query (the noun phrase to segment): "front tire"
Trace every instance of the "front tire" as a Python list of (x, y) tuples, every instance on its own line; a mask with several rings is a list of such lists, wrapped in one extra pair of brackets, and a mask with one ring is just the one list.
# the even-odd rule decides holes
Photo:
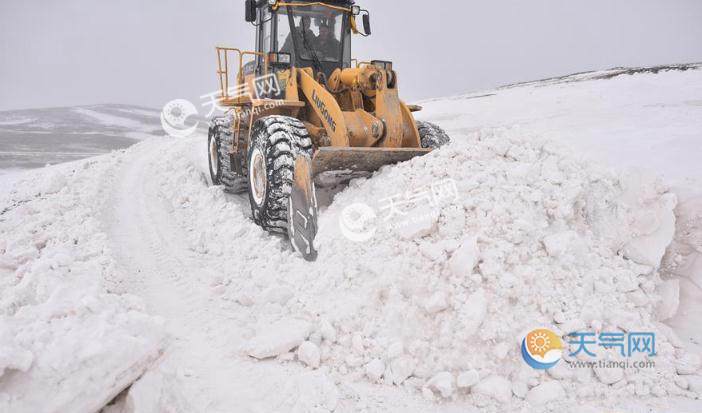
[(208, 159), (210, 175), (213, 185), (223, 185), (225, 191), (236, 194), (243, 193), (247, 189), (246, 179), (232, 170), (231, 165), (231, 159), (229, 155), (229, 149), (232, 144), (232, 135), (228, 124), (224, 118), (218, 118), (213, 120), (210, 126), (208, 134)]
[(210, 128), (208, 134), (208, 155), (209, 171), (213, 185), (221, 185), (222, 167), (220, 160), (220, 140), (213, 128)]
[(443, 129), (433, 123), (422, 121), (418, 121), (416, 122), (420, 137), (422, 148), (427, 148), (436, 149), (450, 142), (450, 138)]
[(293, 183), (295, 160), (300, 156), (312, 156), (312, 142), (303, 123), (293, 117), (279, 116), (268, 116), (255, 121), (252, 131), (251, 143), (248, 154), (248, 180), (249, 198), (254, 222), (269, 232), (287, 234), (288, 222), (288, 206)]

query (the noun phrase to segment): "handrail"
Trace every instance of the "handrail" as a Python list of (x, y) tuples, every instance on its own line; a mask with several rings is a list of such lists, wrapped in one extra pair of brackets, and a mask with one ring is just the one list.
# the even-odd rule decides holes
[(221, 98), (225, 100), (230, 98), (229, 93), (229, 61), (228, 52), (237, 52), (239, 60), (236, 86), (244, 84), (243, 61), (244, 56), (249, 55), (263, 57), (264, 63), (264, 75), (268, 75), (269, 58), (267, 54), (261, 52), (251, 51), (243, 51), (237, 48), (222, 47), (218, 46), (216, 48), (218, 60), (218, 66), (217, 73), (219, 77)]

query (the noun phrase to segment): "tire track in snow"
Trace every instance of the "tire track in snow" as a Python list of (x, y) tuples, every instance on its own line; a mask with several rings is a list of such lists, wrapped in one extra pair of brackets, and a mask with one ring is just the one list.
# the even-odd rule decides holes
[[(149, 311), (166, 319), (167, 328), (173, 340), (163, 357), (133, 388), (149, 401), (155, 411), (189, 412), (232, 412), (239, 406), (255, 407), (261, 411), (269, 411), (291, 399), (290, 392), (296, 393), (297, 381), (309, 374), (298, 366), (281, 365), (275, 362), (258, 363), (239, 353), (238, 348), (248, 333), (242, 320), (248, 316), (239, 305), (224, 300), (210, 292), (211, 282), (221, 269), (211, 256), (191, 251), (182, 227), (177, 222), (171, 205), (162, 195), (163, 164), (158, 162), (166, 145), (174, 145), (173, 141), (156, 139), (136, 145), (128, 150), (124, 162), (116, 172), (114, 188), (104, 220), (118, 267), (124, 278), (121, 283), (125, 291), (142, 297)], [(192, 150), (193, 142), (175, 142), (189, 147), (183, 151)]]
[[(161, 378), (167, 384), (184, 387), (180, 390), (174, 389), (169, 393), (188, 393), (191, 397), (177, 397), (176, 411), (192, 411), (193, 397), (195, 405), (211, 407), (214, 402), (211, 398), (212, 390), (202, 372), (193, 373), (201, 366), (209, 364), (214, 372), (214, 361), (226, 359), (231, 355), (219, 353), (218, 348), (210, 347), (219, 329), (234, 329), (238, 326), (222, 325), (228, 321), (222, 314), (223, 306), (213, 305), (208, 282), (213, 273), (205, 260), (189, 250), (181, 230), (171, 215), (172, 209), (160, 195), (162, 189), (159, 184), (158, 169), (161, 165), (157, 160), (163, 147), (163, 141), (157, 140), (144, 143), (133, 149), (117, 173), (113, 192), (105, 218), (112, 247), (120, 271), (124, 277), (123, 284), (127, 292), (143, 297), (149, 311), (165, 318), (167, 329), (173, 340), (156, 370), (175, 370), (172, 377), (170, 371)], [(165, 397), (170, 405), (173, 401), (173, 395), (168, 393)], [(206, 347), (210, 350), (207, 355), (202, 352)]]

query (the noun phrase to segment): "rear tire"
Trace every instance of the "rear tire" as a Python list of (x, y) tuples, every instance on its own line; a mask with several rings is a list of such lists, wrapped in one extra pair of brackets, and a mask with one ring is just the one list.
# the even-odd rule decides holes
[(208, 136), (208, 155), (210, 175), (214, 185), (223, 185), (226, 192), (238, 194), (245, 192), (247, 188), (246, 179), (232, 170), (229, 149), (232, 145), (233, 140), (230, 125), (226, 118), (216, 118), (211, 121)]
[(427, 148), (436, 149), (450, 142), (450, 138), (443, 129), (433, 123), (421, 121), (416, 122), (420, 137), (422, 148)]
[(267, 116), (256, 121), (253, 126), (251, 138), (251, 143), (248, 154), (248, 178), (249, 198), (254, 222), (269, 232), (287, 234), (289, 198), (292, 190), (295, 160), (299, 156), (312, 156), (312, 142), (303, 123), (295, 118), (283, 116)]

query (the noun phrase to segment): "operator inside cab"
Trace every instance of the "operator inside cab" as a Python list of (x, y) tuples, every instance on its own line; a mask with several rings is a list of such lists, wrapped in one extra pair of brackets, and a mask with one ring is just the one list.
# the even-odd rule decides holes
[(316, 42), (317, 37), (310, 28), (311, 24), (311, 18), (308, 16), (302, 16), (300, 23), (300, 27), (296, 27), (298, 28), (289, 33), (283, 45), (280, 49), (280, 52), (292, 53), (294, 48), (294, 44), (292, 36), (295, 35), (296, 37), (296, 41), (301, 44), (305, 44), (305, 41), (309, 43), (311, 48)]
[(340, 57), (341, 49), (341, 41), (336, 37), (334, 28), (335, 22), (333, 19), (321, 19), (319, 23), (319, 35), (316, 42), (316, 47), (320, 54), (327, 60), (339, 61)]

